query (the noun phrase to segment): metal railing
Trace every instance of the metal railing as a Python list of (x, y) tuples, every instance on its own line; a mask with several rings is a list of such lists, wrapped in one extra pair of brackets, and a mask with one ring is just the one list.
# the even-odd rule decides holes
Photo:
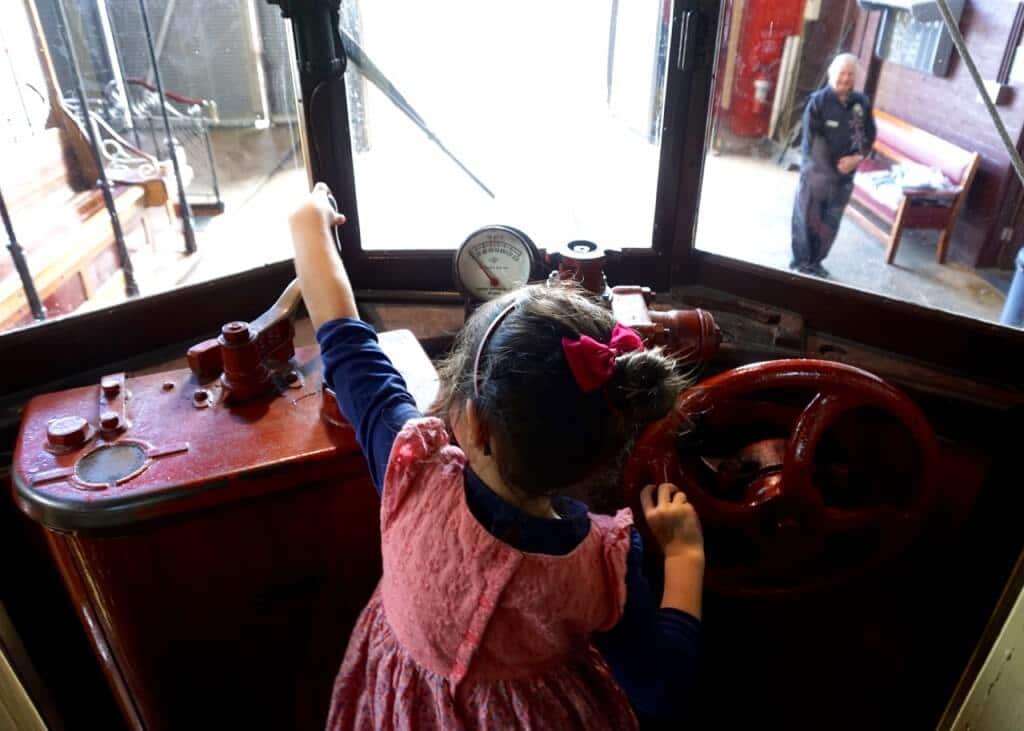
[[(77, 120), (84, 136), (97, 174), (96, 181), (86, 181), (100, 192), (109, 218), (119, 265), (123, 273), (125, 296), (131, 299), (140, 293), (121, 221), (116, 206), (108, 170), (114, 158), (128, 147), (135, 160), (156, 162), (159, 175), (159, 159), (170, 159), (177, 191), (177, 206), (185, 252), (190, 255), (197, 251), (194, 214), (186, 190), (186, 182), (179, 156), (181, 152), (179, 138), (187, 138), (194, 150), (200, 150), (206, 174), (211, 181), (214, 207), (220, 209), (222, 205), (206, 115), (215, 107), (210, 103), (166, 92), (160, 74), (146, 0), (137, 0), (151, 68), (150, 81), (127, 78), (117, 48), (107, 48), (123, 98), (121, 114), (104, 114), (103, 104), (88, 98), (76, 46), (71, 36), (71, 26), (62, 0), (54, 2), (57, 35), (63, 46), (64, 56), (73, 81), (74, 98), (64, 99), (55, 90), (51, 90), (50, 106), (58, 106)], [(0, 190), (0, 215), (8, 241), (7, 246), (33, 319), (40, 321), (47, 319), (47, 311), (35, 283), (22, 246), (19, 241), (3, 196)], [(103, 117), (117, 117), (131, 132), (135, 145), (125, 144), (111, 124), (114, 120)], [(152, 153), (147, 152), (139, 130), (148, 127)], [(110, 24), (106, 3), (99, 3), (105, 24)], [(186, 111), (177, 110), (172, 102), (183, 105)], [(129, 85), (138, 91), (134, 94), (128, 91)]]

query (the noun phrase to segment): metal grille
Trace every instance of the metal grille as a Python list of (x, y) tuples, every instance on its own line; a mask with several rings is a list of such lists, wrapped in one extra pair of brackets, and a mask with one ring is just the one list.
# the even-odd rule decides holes
[[(131, 259), (112, 196), (110, 183), (139, 183), (161, 175), (169, 184), (170, 199), (177, 205), (186, 253), (196, 252), (192, 206), (223, 208), (210, 134), (212, 125), (266, 128), (273, 122), (295, 123), (295, 93), (287, 24), (263, 0), (36, 0), (40, 29), (56, 73), (55, 84), (33, 77), (34, 86), (18, 80), (10, 63), (0, 67), (0, 87), (8, 104), (0, 105), (0, 118), (20, 121), (7, 127), (30, 128), (35, 115), (23, 98), (23, 87), (31, 89), (45, 110), (55, 114), (69, 130), (78, 126), (96, 164), (89, 172), (100, 177), (95, 186), (101, 192), (110, 221), (127, 297), (139, 294)], [(8, 248), (34, 318), (42, 321), (47, 315), (0, 193), (0, 222), (9, 242)], [(260, 132), (260, 141), (274, 138)], [(92, 177), (81, 184), (93, 187)], [(159, 75), (152, 66), (156, 55)]]
[[(216, 100), (219, 123), (227, 125), (251, 125), (265, 117), (249, 25), (249, 0), (146, 0), (165, 91), (189, 97)], [(107, 0), (126, 76), (152, 81), (151, 66), (137, 0)]]
[[(220, 206), (220, 196), (216, 166), (209, 134), (209, 125), (217, 109), (204, 103), (194, 104), (166, 100), (167, 116), (179, 164), (187, 166), (190, 180), (186, 182), (186, 191), (190, 204)], [(128, 83), (128, 92), (133, 122), (132, 138), (135, 144), (158, 159), (167, 159), (169, 147), (160, 106), (160, 98), (156, 92), (138, 83)]]
[(86, 94), (99, 94), (114, 77), (103, 41), (102, 29), (95, 0), (90, 0), (74, 3), (63, 0), (36, 0), (36, 7), (52, 59), (59, 86), (64, 96), (69, 98), (74, 96), (75, 79), (67, 49), (59, 32), (57, 23), (58, 13), (57, 2), (63, 1), (67, 12), (70, 25), (69, 32), (75, 41), (82, 79)]

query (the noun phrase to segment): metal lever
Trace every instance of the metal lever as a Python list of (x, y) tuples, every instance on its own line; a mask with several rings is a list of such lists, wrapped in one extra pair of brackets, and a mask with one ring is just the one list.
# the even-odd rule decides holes
[(275, 303), (255, 320), (250, 323), (250, 328), (259, 334), (265, 331), (286, 319), (293, 319), (302, 296), (299, 280), (296, 278), (291, 281)]
[[(251, 323), (236, 321), (225, 324), (219, 337), (200, 342), (188, 350), (187, 359), (191, 370), (201, 378), (211, 378), (223, 372), (234, 377), (227, 380), (235, 392), (236, 400), (245, 400), (249, 394), (258, 395), (269, 389), (269, 376), (266, 370), (266, 361), (287, 362), (294, 354), (294, 326), (292, 322), (301, 299), (301, 290), (298, 280), (294, 278), (274, 304)], [(248, 380), (254, 380), (254, 386), (240, 385)]]

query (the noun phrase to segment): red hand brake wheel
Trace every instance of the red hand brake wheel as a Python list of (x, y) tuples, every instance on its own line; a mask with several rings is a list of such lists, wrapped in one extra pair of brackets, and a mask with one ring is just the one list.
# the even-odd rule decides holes
[[(625, 471), (626, 496), (642, 529), (646, 531), (638, 495), (645, 484), (667, 482), (678, 484), (696, 508), (707, 536), (725, 536), (719, 543), (745, 542), (750, 548), (742, 561), (720, 561), (712, 542), (708, 546), (708, 587), (724, 593), (761, 594), (804, 590), (844, 580), (853, 570), (896, 555), (912, 541), (934, 501), (936, 491), (937, 447), (933, 431), (919, 408), (903, 393), (866, 371), (840, 363), (806, 359), (791, 359), (748, 365), (715, 376), (682, 393), (671, 415), (649, 427), (638, 441)], [(919, 475), (900, 501), (858, 506), (831, 505), (815, 482), (817, 449), (827, 431), (845, 414), (863, 407), (872, 407), (893, 416), (909, 433), (918, 451)], [(788, 439), (754, 443), (746, 449), (747, 458), (772, 463), (771, 451), (779, 453), (774, 465), (752, 476), (742, 493), (727, 500), (709, 479), (710, 470), (694, 454), (679, 456), (679, 434), (692, 430), (699, 434), (701, 422), (711, 415), (725, 416), (727, 421), (756, 405), (777, 425), (792, 426)], [(809, 391), (814, 394), (803, 411), (743, 399), (749, 395), (776, 389)], [(831, 566), (830, 546), (842, 545), (848, 559), (853, 537), (860, 538), (859, 560)]]

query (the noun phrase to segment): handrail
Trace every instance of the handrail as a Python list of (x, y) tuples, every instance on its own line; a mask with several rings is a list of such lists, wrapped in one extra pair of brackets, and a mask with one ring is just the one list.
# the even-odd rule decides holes
[(23, 290), (35, 320), (40, 321), (45, 320), (47, 314), (44, 306), (41, 301), (22, 249), (16, 238), (13, 227), (2, 192), (0, 192), (0, 217), (6, 230), (9, 241), (8, 248), (15, 267), (20, 277)]
[[(204, 106), (207, 104), (207, 100), (194, 98), (171, 92), (164, 90), (163, 95), (165, 98), (182, 104)], [(154, 93), (160, 93), (157, 87), (144, 80), (136, 78), (129, 78), (125, 80), (128, 84), (142, 87)]]

